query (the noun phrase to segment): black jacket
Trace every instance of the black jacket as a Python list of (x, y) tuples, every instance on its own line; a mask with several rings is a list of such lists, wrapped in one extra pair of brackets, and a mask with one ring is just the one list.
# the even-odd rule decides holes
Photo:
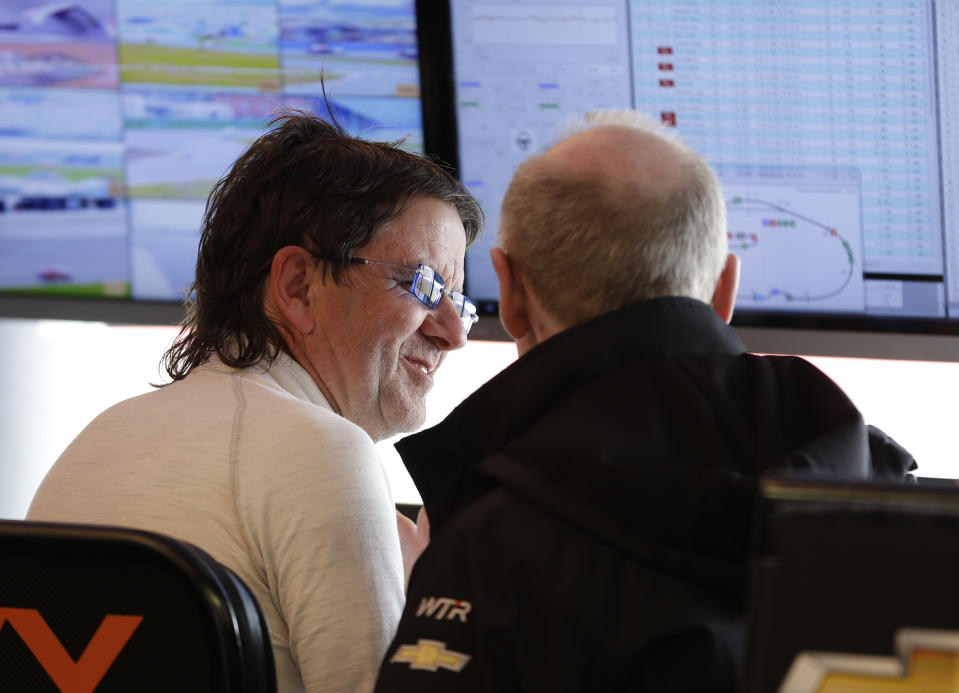
[(750, 520), (759, 474), (783, 468), (846, 478), (904, 477), (913, 459), (895, 443), (865, 426), (857, 409), (830, 379), (801, 358), (748, 355), (735, 333), (707, 305), (690, 299), (665, 297), (613, 313), (561, 333), (533, 349), (466, 400), (441, 423), (396, 445), (421, 493), (431, 520), (432, 540), (412, 572), (406, 610), (382, 668), (376, 691), (732, 691), (739, 677)]

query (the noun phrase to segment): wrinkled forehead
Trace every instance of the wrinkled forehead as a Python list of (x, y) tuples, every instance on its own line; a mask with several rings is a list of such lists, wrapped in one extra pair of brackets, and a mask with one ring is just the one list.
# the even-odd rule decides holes
[(414, 266), (424, 264), (433, 268), (449, 285), (457, 288), (462, 286), (466, 245), (466, 233), (458, 213), (452, 204), (429, 197), (413, 201), (404, 212), (385, 224), (371, 242), (359, 251), (370, 258)]

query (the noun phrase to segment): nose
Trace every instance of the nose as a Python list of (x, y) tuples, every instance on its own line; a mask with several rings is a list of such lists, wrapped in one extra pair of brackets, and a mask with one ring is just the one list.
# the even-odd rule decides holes
[(467, 335), (457, 312), (449, 296), (444, 295), (435, 309), (430, 312), (425, 321), (422, 328), (424, 332), (438, 348), (444, 351), (449, 351), (461, 348), (467, 344)]

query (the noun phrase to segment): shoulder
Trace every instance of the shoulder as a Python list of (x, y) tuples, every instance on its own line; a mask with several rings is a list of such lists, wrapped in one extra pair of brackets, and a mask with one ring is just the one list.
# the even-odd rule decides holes
[(371, 438), (361, 427), (332, 410), (315, 387), (312, 395), (283, 387), (273, 378), (257, 369), (247, 369), (234, 372), (231, 388), (236, 410), (236, 420), (242, 445), (267, 445), (277, 452), (293, 454), (298, 450), (312, 458), (319, 454), (366, 455), (373, 454), (375, 447)]
[(233, 472), (235, 488), (241, 508), (259, 507), (262, 512), (286, 514), (292, 508), (338, 508), (345, 518), (369, 512), (371, 508), (392, 506), (388, 480), (379, 451), (370, 437), (362, 428), (328, 408), (281, 393), (271, 392), (251, 398), (241, 405), (233, 426)]
[(845, 393), (831, 378), (812, 363), (801, 357), (786, 355), (741, 354), (711, 354), (673, 359), (679, 368), (699, 382), (711, 382), (731, 395), (755, 401), (801, 402), (811, 405), (827, 403), (847, 409), (853, 406)]
[(282, 401), (271, 407), (249, 408), (237, 423), (238, 450), (246, 461), (261, 459), (282, 460), (287, 467), (299, 463), (309, 466), (321, 464), (331, 470), (362, 467), (369, 461), (379, 461), (379, 454), (373, 441), (362, 428), (333, 411), (305, 402)]
[(854, 409), (852, 402), (838, 384), (816, 366), (802, 357), (778, 355), (745, 355), (757, 377), (768, 389), (773, 390), (781, 397), (790, 398), (803, 398), (814, 404), (828, 404), (844, 409)]

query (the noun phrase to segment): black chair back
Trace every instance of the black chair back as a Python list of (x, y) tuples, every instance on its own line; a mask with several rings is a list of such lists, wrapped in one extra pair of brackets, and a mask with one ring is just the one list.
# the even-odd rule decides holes
[(264, 616), (248, 587), (231, 571), (196, 546), (154, 533), (115, 527), (0, 520), (0, 691), (83, 693), (131, 692), (146, 693), (276, 693), (276, 678), (270, 632)]
[[(763, 483), (759, 513), (760, 529), (750, 571), (744, 680), (746, 693), (778, 692), (789, 672), (800, 672), (797, 655), (806, 652), (804, 673), (822, 678), (828, 670), (877, 675), (885, 679), (906, 677), (910, 666), (908, 650), (915, 650), (916, 643), (947, 642), (950, 632), (959, 632), (959, 488), (910, 486), (861, 483), (767, 480)], [(820, 690), (805, 684), (793, 690)]]

